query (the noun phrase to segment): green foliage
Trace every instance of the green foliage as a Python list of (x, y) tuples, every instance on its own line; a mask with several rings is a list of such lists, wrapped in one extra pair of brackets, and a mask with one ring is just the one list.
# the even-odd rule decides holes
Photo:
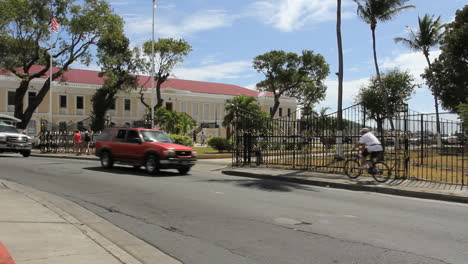
[(226, 127), (232, 124), (235, 117), (235, 113), (239, 111), (252, 112), (256, 112), (260, 111), (260, 107), (257, 103), (256, 97), (240, 95), (236, 96), (231, 99), (227, 99), (225, 104), (225, 108), (226, 114), (223, 120), (222, 126)]
[(465, 126), (465, 130), (468, 130), (468, 99), (467, 99), (465, 104), (460, 104), (457, 108), (460, 114), (460, 117), (463, 121)]
[[(382, 75), (382, 81), (384, 92), (377, 88), (378, 86), (378, 81), (376, 77), (371, 78), (368, 86), (361, 87), (356, 99), (356, 101), (366, 107), (369, 114), (369, 118), (376, 121), (380, 129), (384, 119), (394, 115), (399, 107), (403, 104), (405, 104), (418, 86), (417, 84), (414, 84), (414, 79), (409, 72), (403, 72), (398, 69), (393, 69)], [(389, 109), (390, 113), (387, 110), (383, 105), (384, 96), (387, 96)]]
[(174, 134), (168, 134), (173, 141), (174, 143), (182, 145), (191, 147), (194, 145), (193, 141), (191, 137), (182, 135)]
[(290, 52), (290, 53), (280, 50), (274, 50), (258, 56), (254, 58), (253, 65), (254, 69), (264, 74), (266, 79), (256, 84), (257, 90), (272, 92), (274, 96), (274, 104), (271, 115), (273, 117), (280, 105), (280, 100), (281, 96), (296, 97), (302, 105), (309, 105), (317, 102), (321, 100), (325, 97), (326, 90), (326, 86), (323, 82), (329, 73), (329, 66), (326, 62), (323, 56), (319, 54), (315, 55), (313, 51), (307, 50), (302, 51), (302, 55)]
[(410, 8), (414, 8), (416, 6), (410, 5), (405, 6), (403, 5), (410, 0), (352, 0), (358, 4), (357, 13), (360, 18), (372, 27), (374, 30), (378, 21), (384, 22), (389, 21), (395, 17), (402, 10)]
[[(23, 121), (18, 124), (18, 128), (25, 128), (37, 108), (50, 89), (50, 84), (48, 80), (42, 84), (38, 92), (25, 109), (23, 104), (24, 98), (27, 93), (30, 82), (34, 79), (39, 78), (49, 72), (50, 62), (50, 53), (53, 59), (53, 64), (61, 68), (52, 75), (54, 80), (60, 79), (71, 64), (78, 62), (86, 65), (90, 63), (91, 59), (90, 49), (99, 41), (104, 32), (116, 22), (115, 16), (106, 0), (88, 0), (84, 1), (72, 0), (36, 0), (32, 1), (16, 0), (5, 0), (0, 2), (0, 67), (11, 72), (21, 80), (16, 90), (15, 103), (15, 116)], [(61, 26), (58, 34), (53, 33), (52, 37), (55, 41), (51, 49), (49, 42), (51, 35), (49, 24), (52, 17), (56, 17)], [(33, 65), (44, 65), (40, 69), (32, 68)]]
[(217, 150), (220, 152), (228, 151), (232, 150), (232, 141), (224, 138), (218, 137), (210, 137), (207, 142), (208, 146), (212, 147), (212, 148)]
[[(177, 40), (170, 38), (160, 38), (157, 42), (149, 41), (145, 42), (143, 46), (143, 53), (150, 59), (144, 59), (144, 66), (143, 71), (149, 75), (152, 73), (152, 63), (151, 59), (152, 51), (152, 46), (154, 43), (155, 67), (155, 74), (157, 103), (154, 109), (161, 107), (163, 103), (160, 90), (162, 83), (164, 83), (170, 75), (174, 67), (178, 64), (183, 62), (185, 57), (192, 51), (192, 47), (184, 39)], [(140, 100), (147, 108), (151, 108), (144, 100), (143, 87), (140, 91)]]
[(176, 134), (184, 135), (196, 125), (196, 121), (191, 118), (191, 117), (184, 113), (179, 113), (172, 111), (170, 111), (162, 107), (155, 109), (155, 124), (159, 126), (163, 130), (169, 133)]
[(462, 9), (458, 10), (456, 13), (455, 21), (446, 25), (446, 29), (443, 40), (441, 42), (441, 48), (442, 52), (432, 65), (432, 73), (428, 68), (423, 75), (434, 94), (438, 95), (443, 107), (452, 111), (456, 111), (459, 104), (465, 103), (468, 98), (468, 44), (468, 4)]

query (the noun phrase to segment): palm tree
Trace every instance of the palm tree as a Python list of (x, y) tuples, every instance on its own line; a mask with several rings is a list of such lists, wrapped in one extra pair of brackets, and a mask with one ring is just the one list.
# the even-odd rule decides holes
[[(428, 65), (430, 74), (432, 74), (432, 66), (429, 57), (429, 52), (431, 48), (439, 44), (443, 36), (443, 31), (444, 25), (440, 23), (441, 18), (440, 16), (436, 19), (432, 16), (426, 14), (422, 19), (418, 16), (418, 23), (419, 27), (416, 32), (409, 28), (409, 32), (410, 34), (409, 38), (400, 38), (402, 37), (395, 38), (395, 42), (402, 43), (411, 49), (417, 51), (421, 51), (425, 57)], [(440, 129), (439, 110), (438, 103), (437, 92), (433, 92), (434, 97), (436, 116), (436, 123), (438, 146), (440, 148), (442, 144), (441, 140)]]
[[(405, 6), (403, 5), (410, 0), (352, 0), (358, 5), (357, 9), (357, 13), (360, 18), (370, 25), (371, 31), (372, 32), (373, 48), (374, 63), (375, 65), (376, 73), (380, 88), (383, 93), (384, 89), (382, 82), (377, 58), (376, 47), (375, 30), (377, 26), (377, 21), (384, 22), (389, 21), (397, 15), (401, 11), (405, 9), (413, 8), (416, 6), (410, 5)], [(384, 103), (388, 113), (390, 113), (388, 104), (388, 100), (385, 96)], [(391, 117), (389, 117), (390, 122), (393, 130), (394, 126)]]
[(226, 100), (225, 108), (226, 114), (223, 120), (222, 125), (227, 128), (227, 138), (230, 139), (231, 133), (230, 128), (234, 121), (236, 113), (239, 113), (239, 111), (254, 112), (260, 111), (260, 106), (256, 103), (257, 101), (255, 97), (249, 96), (240, 95), (230, 99)]
[(340, 158), (344, 156), (343, 153), (342, 139), (343, 133), (342, 107), (343, 80), (343, 54), (342, 47), (341, 24), (341, 0), (337, 0), (337, 18), (336, 31), (337, 35), (338, 53), (339, 62), (338, 81), (338, 111), (337, 122), (338, 138), (336, 152), (336, 156)]

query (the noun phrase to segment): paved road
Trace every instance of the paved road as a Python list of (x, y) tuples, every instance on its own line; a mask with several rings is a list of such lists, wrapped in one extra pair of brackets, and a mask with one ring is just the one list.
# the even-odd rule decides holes
[(20, 183), (41, 190), (56, 194), (76, 202), (174, 257), (187, 264), (234, 263), (302, 264), (319, 263), (468, 263), (468, 205), (390, 196), (372, 193), (346, 191), (255, 179), (226, 176), (215, 170), (221, 167), (218, 161), (201, 161), (188, 176), (181, 176), (169, 171), (158, 177), (148, 177), (144, 172), (125, 167), (109, 170), (102, 170), (96, 161), (70, 160), (32, 157), (24, 158), (14, 155), (0, 155), (0, 178)]

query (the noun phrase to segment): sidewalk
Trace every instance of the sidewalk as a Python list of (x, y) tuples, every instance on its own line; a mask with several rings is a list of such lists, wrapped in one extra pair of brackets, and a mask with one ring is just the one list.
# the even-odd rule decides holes
[(110, 223), (70, 201), (11, 182), (4, 180), (0, 180), (0, 242), (6, 248), (0, 247), (0, 262), (11, 257), (16, 264), (77, 264), (88, 263), (111, 264), (140, 264), (145, 263), (168, 264), (181, 264), (179, 262)]
[(357, 179), (351, 179), (344, 175), (311, 172), (309, 171), (263, 168), (251, 168), (245, 167), (241, 168), (231, 168), (221, 171), (227, 175), (247, 177), (261, 179), (285, 181), (287, 182), (301, 184), (358, 191), (364, 191), (419, 198), (465, 203), (468, 203), (468, 186), (461, 187), (460, 185), (455, 185), (414, 180), (392, 179), (385, 183), (378, 183), (371, 177), (364, 177), (362, 176)]

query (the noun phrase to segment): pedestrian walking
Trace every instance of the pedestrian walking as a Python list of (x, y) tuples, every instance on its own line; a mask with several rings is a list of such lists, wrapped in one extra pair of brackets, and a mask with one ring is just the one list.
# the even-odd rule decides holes
[(86, 152), (85, 150), (86, 155), (90, 155), (90, 151), (91, 137), (89, 130), (85, 130), (83, 136), (84, 134), (83, 141), (83, 145), (85, 149), (86, 147)]
[(75, 132), (73, 138), (74, 148), (74, 152), (77, 154), (75, 155), (79, 155), (81, 154), (82, 142), (81, 134), (79, 130), (75, 130)]
[(201, 132), (201, 145), (204, 145), (206, 142), (207, 136), (203, 133), (205, 132)]

